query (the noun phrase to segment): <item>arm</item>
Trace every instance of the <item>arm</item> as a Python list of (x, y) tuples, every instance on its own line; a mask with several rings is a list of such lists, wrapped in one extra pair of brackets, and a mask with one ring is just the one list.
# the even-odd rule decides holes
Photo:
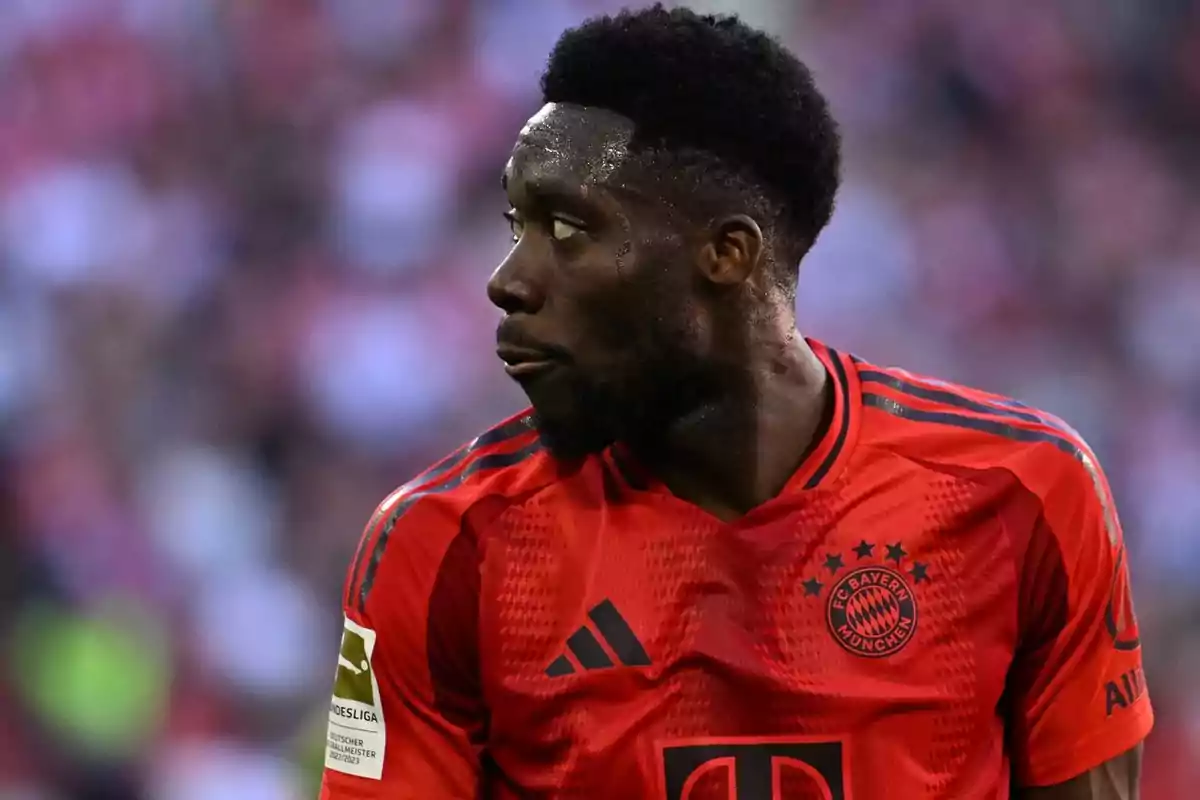
[[(472, 662), (477, 665), (473, 615), (477, 606), (471, 595), (472, 552), (463, 552), (456, 513), (438, 497), (412, 498), (411, 492), (398, 493), (384, 502), (367, 527), (356, 563), (351, 566), (343, 601), (345, 623), (330, 708), (325, 767), (319, 800), (475, 800), (480, 779), (479, 756), (483, 735), (483, 715), (477, 684), (470, 679)], [(377, 566), (368, 571), (372, 558)]]
[(1019, 800), (1138, 800), (1143, 746), (1139, 744), (1125, 753), (1078, 777), (1054, 786), (1019, 790), (1015, 796)]
[(1085, 445), (1082, 458), (1070, 458), (1060, 452), (1041, 452), (1021, 477), (1040, 499), (1041, 515), (1024, 554), (1020, 580), (1020, 641), (1009, 676), (1010, 694), (1009, 736), (1019, 798), (1045, 800), (1136, 798), (1141, 758), (1140, 744), (1153, 726), (1153, 714), (1146, 689), (1122, 533), (1105, 478)]

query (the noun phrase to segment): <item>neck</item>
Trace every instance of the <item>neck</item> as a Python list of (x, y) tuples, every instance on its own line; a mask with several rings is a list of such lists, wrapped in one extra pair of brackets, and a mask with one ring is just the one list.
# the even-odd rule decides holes
[(766, 345), (738, 371), (742, 379), (719, 397), (673, 423), (653, 445), (637, 449), (637, 455), (675, 495), (696, 504), (724, 519), (734, 519), (779, 494), (828, 426), (833, 403), (826, 368), (793, 326), (789, 332)]

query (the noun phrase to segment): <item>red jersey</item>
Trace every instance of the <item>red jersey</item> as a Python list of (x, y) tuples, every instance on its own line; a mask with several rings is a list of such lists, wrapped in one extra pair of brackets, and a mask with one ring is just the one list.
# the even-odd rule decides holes
[(617, 449), (568, 467), (544, 453), (526, 415), (501, 424), (389, 497), (370, 521), (348, 578), (344, 599), (346, 623), (332, 704), (322, 800), (469, 798), (654, 798), (658, 800), (1010, 798), (1010, 784), (1049, 785), (1068, 780), (1137, 745), (1152, 726), (1119, 526), (1105, 479), (1087, 445), (1059, 419), (1003, 398), (863, 362), (812, 342), (834, 381), (836, 409), (828, 432), (778, 497), (727, 523), (672, 495)]

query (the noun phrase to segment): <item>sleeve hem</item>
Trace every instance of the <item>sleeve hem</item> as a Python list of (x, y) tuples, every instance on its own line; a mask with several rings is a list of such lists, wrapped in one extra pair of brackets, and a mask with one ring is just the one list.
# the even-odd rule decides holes
[(1070, 749), (1054, 751), (1040, 758), (1035, 766), (1023, 765), (1018, 768), (1018, 784), (1024, 788), (1052, 786), (1070, 780), (1095, 768), (1131, 749), (1144, 740), (1153, 727), (1154, 717), (1152, 707), (1147, 699), (1128, 721), (1117, 728), (1099, 731), (1095, 734), (1078, 740)]

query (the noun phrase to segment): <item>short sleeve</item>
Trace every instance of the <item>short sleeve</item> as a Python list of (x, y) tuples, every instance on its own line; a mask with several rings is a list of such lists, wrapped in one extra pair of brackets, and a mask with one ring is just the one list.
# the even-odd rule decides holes
[(1147, 736), (1154, 720), (1146, 685), (1122, 532), (1104, 475), (1090, 453), (1082, 450), (1074, 461), (1055, 451), (1041, 460), (1036, 481), (1042, 502), (1042, 515), (1030, 539), (1021, 570), (1021, 641), (1010, 675), (1010, 742), (1018, 784), (1026, 786), (1047, 786), (1067, 781), (1134, 747)]
[[(321, 800), (424, 800), (431, 798), (474, 800), (479, 792), (479, 715), (470, 702), (448, 692), (436, 652), (446, 651), (470, 661), (472, 621), (456, 617), (475, 607), (469, 595), (469, 581), (447, 580), (446, 565), (465, 562), (456, 552), (459, 527), (454, 515), (432, 501), (399, 494), (388, 499), (372, 518), (348, 575), (343, 601), (344, 622), (330, 706)], [(465, 586), (468, 594), (446, 598), (447, 586)], [(447, 708), (447, 696), (456, 696), (452, 712)], [(447, 631), (456, 641), (436, 641)]]

